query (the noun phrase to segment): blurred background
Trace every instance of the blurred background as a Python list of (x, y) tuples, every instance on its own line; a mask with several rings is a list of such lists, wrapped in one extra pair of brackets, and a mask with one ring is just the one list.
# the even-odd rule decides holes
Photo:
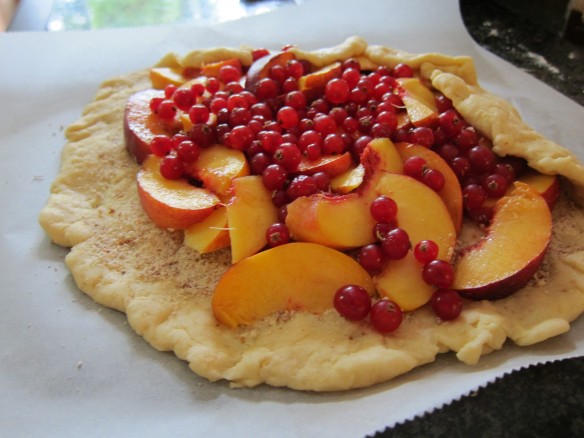
[[(584, 0), (458, 0), (463, 21), (470, 35), (480, 45), (546, 83), (577, 102), (584, 106), (584, 24), (583, 20)], [(283, 7), (288, 7), (315, 0), (0, 0), (0, 32), (44, 31), (55, 32), (143, 26), (187, 25), (210, 25), (264, 13)]]
[[(186, 24), (199, 24), (207, 25), (271, 11), (285, 5), (302, 3), (309, 0), (0, 0), (0, 30), (16, 31), (23, 30), (39, 30), (54, 31), (161, 25)], [(583, 40), (582, 20), (582, 12), (584, 8), (584, 0), (460, 0), (461, 8), (474, 3), (497, 4), (511, 13), (556, 33), (560, 33), (569, 40)]]
[(0, 0), (0, 32), (5, 31), (7, 28), (14, 14), (16, 7), (18, 3), (18, 0)]

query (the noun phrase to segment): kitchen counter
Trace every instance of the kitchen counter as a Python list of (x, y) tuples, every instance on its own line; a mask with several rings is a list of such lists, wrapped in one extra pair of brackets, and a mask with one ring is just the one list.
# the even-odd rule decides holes
[(461, 0), (460, 5), (462, 18), (470, 34), (477, 43), (504, 59), (534, 76), (584, 106), (584, 24), (571, 22), (569, 30), (555, 23), (546, 26), (545, 17), (528, 19), (494, 1), (468, 0)]

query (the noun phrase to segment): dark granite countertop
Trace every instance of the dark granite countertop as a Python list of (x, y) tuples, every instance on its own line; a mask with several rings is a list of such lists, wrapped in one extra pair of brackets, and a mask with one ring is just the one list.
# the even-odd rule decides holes
[[(537, 13), (538, 3), (551, 3), (541, 0), (510, 0), (506, 3), (518, 6), (522, 3), (526, 5), (532, 4), (533, 10), (529, 19), (508, 7), (501, 6), (500, 2), (495, 0), (460, 0), (462, 18), (472, 38), (483, 47), (534, 76), (584, 106), (584, 24), (573, 22), (560, 24), (558, 15), (565, 12), (551, 12), (544, 9)], [(552, 0), (552, 3), (566, 3), (561, 0)], [(546, 11), (549, 16), (545, 16)]]

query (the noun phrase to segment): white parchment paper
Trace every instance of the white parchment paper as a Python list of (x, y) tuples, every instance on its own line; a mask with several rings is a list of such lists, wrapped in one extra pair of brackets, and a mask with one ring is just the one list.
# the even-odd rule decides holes
[(371, 388), (337, 394), (312, 394), (267, 387), (234, 390), (222, 383), (211, 384), (193, 374), (186, 365), (172, 355), (155, 351), (129, 329), (124, 315), (96, 305), (76, 288), (62, 261), (67, 251), (51, 244), (38, 225), (36, 216), (48, 197), (49, 186), (58, 169), (64, 127), (75, 120), (103, 80), (114, 75), (149, 67), (170, 50), (184, 53), (198, 47), (250, 45), (275, 49), (290, 42), (309, 49), (337, 44), (350, 35), (361, 35), (371, 43), (388, 45), (416, 53), (430, 51), (474, 56), (483, 86), (512, 100), (527, 121), (540, 131), (584, 157), (582, 145), (584, 108), (478, 47), (463, 29), (456, 0), (331, 1), (312, 0), (299, 6), (287, 6), (276, 12), (207, 28), (189, 26), (69, 33), (0, 34), (0, 276), (0, 429), (5, 436), (175, 436), (292, 436), (348, 437), (363, 436), (441, 406), (510, 371), (535, 363), (584, 354), (584, 320), (577, 321), (568, 334), (530, 348), (507, 347), (486, 357), (475, 368), (461, 364), (451, 355), (443, 355), (436, 361), (391, 382)]

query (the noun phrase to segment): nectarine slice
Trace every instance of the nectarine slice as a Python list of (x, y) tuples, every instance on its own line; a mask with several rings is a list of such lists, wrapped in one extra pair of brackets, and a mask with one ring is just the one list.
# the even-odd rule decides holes
[(554, 175), (549, 175), (540, 173), (534, 170), (529, 170), (518, 178), (518, 180), (529, 185), (537, 191), (545, 200), (551, 210), (553, 209), (560, 195), (560, 181), (558, 176)]
[(331, 190), (336, 193), (343, 194), (349, 193), (353, 191), (359, 187), (364, 180), (365, 170), (363, 165), (360, 164), (338, 175), (331, 179), (330, 186)]
[(550, 211), (543, 197), (527, 184), (515, 181), (513, 191), (496, 202), (493, 218), (485, 236), (478, 242), (465, 250), (455, 264), (455, 279), (453, 287), (466, 297), (473, 299), (496, 299), (506, 297), (524, 286), (539, 268), (551, 238), (552, 220)]
[(462, 225), (463, 209), (463, 204), (462, 191), (457, 177), (450, 166), (446, 162), (445, 160), (433, 151), (421, 145), (409, 143), (396, 143), (395, 146), (404, 161), (413, 156), (418, 156), (426, 160), (428, 166), (441, 172), (445, 180), (444, 188), (438, 193), (441, 197), (449, 211), (458, 233)]
[(212, 309), (217, 320), (228, 327), (233, 328), (242, 325), (248, 325), (261, 318), (277, 312), (299, 310), (318, 314), (332, 308), (335, 293), (341, 287), (348, 284), (360, 285), (372, 295), (375, 290), (371, 277), (354, 259), (343, 253), (324, 246), (310, 243), (290, 243), (267, 250), (244, 259), (230, 267), (217, 284), (212, 300)]
[(242, 65), (239, 59), (235, 58), (232, 58), (224, 60), (215, 62), (203, 65), (201, 69), (201, 75), (209, 77), (219, 77), (219, 70), (224, 66), (231, 66), (236, 68), (240, 72), (242, 72)]
[(343, 70), (340, 62), (335, 62), (331, 64), (311, 73), (301, 76), (298, 80), (298, 89), (304, 93), (308, 101), (314, 100), (317, 97), (323, 93), (327, 83), (332, 79), (341, 77)]
[[(412, 246), (422, 240), (432, 240), (438, 244), (439, 250), (438, 258), (445, 260), (450, 260), (453, 254), (457, 233), (449, 212), (439, 195), (424, 184), (405, 175), (385, 173), (373, 188), (378, 193), (391, 197), (398, 205), (397, 224), (408, 233)], [(431, 298), (434, 288), (423, 281), (421, 274), (422, 266), (415, 258), (411, 250), (404, 259), (398, 260), (390, 260), (383, 271), (374, 277), (375, 284), (380, 295), (387, 297), (395, 302), (405, 311), (413, 310), (425, 304)]]
[(226, 209), (221, 206), (205, 219), (201, 222), (195, 224), (185, 229), (184, 236), (184, 241), (185, 245), (190, 247), (201, 253), (209, 253), (229, 246), (230, 242)]
[(286, 224), (295, 240), (300, 241), (316, 243), (337, 249), (349, 249), (365, 245), (374, 241), (373, 229), (375, 225), (375, 221), (369, 212), (369, 205), (373, 199), (370, 193), (363, 194), (358, 192), (342, 195), (338, 195), (323, 193), (319, 193), (306, 197), (300, 197), (288, 204), (287, 211)]
[(358, 191), (342, 195), (319, 193), (306, 197), (299, 197), (288, 205), (286, 223), (291, 233), (296, 240), (316, 243), (339, 249), (348, 249), (365, 245), (374, 241), (373, 229), (376, 224), (370, 213), (369, 207), (374, 198), (380, 194), (372, 188), (377, 180), (387, 172), (401, 172), (403, 166), (401, 158), (393, 143), (389, 139), (379, 138), (370, 142), (361, 155), (361, 159), (365, 172), (365, 179)]
[(159, 169), (161, 159), (151, 153), (144, 162), (137, 176), (138, 193), (143, 209), (155, 225), (161, 228), (170, 229), (184, 229), (207, 218), (215, 209), (219, 203), (219, 199), (207, 189), (195, 187), (188, 183), (186, 179), (170, 180), (162, 176)]
[[(558, 176), (554, 175), (549, 175), (540, 173), (530, 168), (516, 180), (527, 184), (543, 197), (551, 211), (554, 208), (560, 195), (560, 180)], [(472, 211), (472, 218), (482, 223), (487, 224), (492, 220), (495, 206), (498, 200), (497, 198), (487, 198), (484, 202), (481, 207)], [(510, 186), (505, 194), (508, 195), (514, 190), (514, 186)]]
[(260, 251), (266, 244), (266, 232), (270, 225), (277, 222), (278, 212), (272, 201), (271, 194), (263, 184), (261, 176), (254, 175), (237, 178), (233, 181), (233, 197), (226, 207), (233, 263), (237, 262)]
[(401, 78), (397, 80), (400, 84), (403, 92), (401, 97), (407, 112), (409, 119), (414, 126), (430, 126), (437, 120), (438, 114), (434, 95), (430, 89), (417, 78)]
[(318, 172), (325, 172), (329, 177), (333, 177), (347, 171), (353, 163), (351, 155), (348, 151), (344, 153), (339, 155), (326, 155), (314, 160), (308, 160), (307, 158), (303, 157), (297, 169), (297, 172), (311, 175)]
[(249, 166), (246, 158), (243, 152), (235, 149), (229, 148), (223, 145), (217, 144), (206, 148), (201, 148), (200, 155), (196, 161), (186, 166), (186, 172), (190, 175), (202, 181), (205, 187), (224, 199), (230, 196), (231, 185), (234, 179), (243, 176), (249, 175)]
[(183, 74), (183, 69), (175, 67), (156, 67), (149, 70), (149, 75), (153, 88), (157, 89), (162, 90), (168, 85), (172, 85), (179, 86), (186, 82), (187, 78)]
[(126, 105), (124, 117), (124, 134), (126, 147), (131, 156), (133, 156), (138, 163), (142, 163), (146, 157), (150, 154), (150, 144), (153, 138), (157, 135), (164, 135), (171, 136), (180, 130), (181, 126), (180, 122), (176, 120), (169, 122), (164, 121), (151, 112), (150, 105), (150, 100), (155, 97), (164, 97), (164, 90), (147, 89), (138, 92), (130, 96)]
[(364, 167), (366, 175), (366, 178), (370, 178), (373, 174), (381, 172), (402, 173), (403, 171), (403, 162), (400, 154), (392, 141), (386, 138), (376, 138), (369, 143), (362, 153), (360, 159)]

